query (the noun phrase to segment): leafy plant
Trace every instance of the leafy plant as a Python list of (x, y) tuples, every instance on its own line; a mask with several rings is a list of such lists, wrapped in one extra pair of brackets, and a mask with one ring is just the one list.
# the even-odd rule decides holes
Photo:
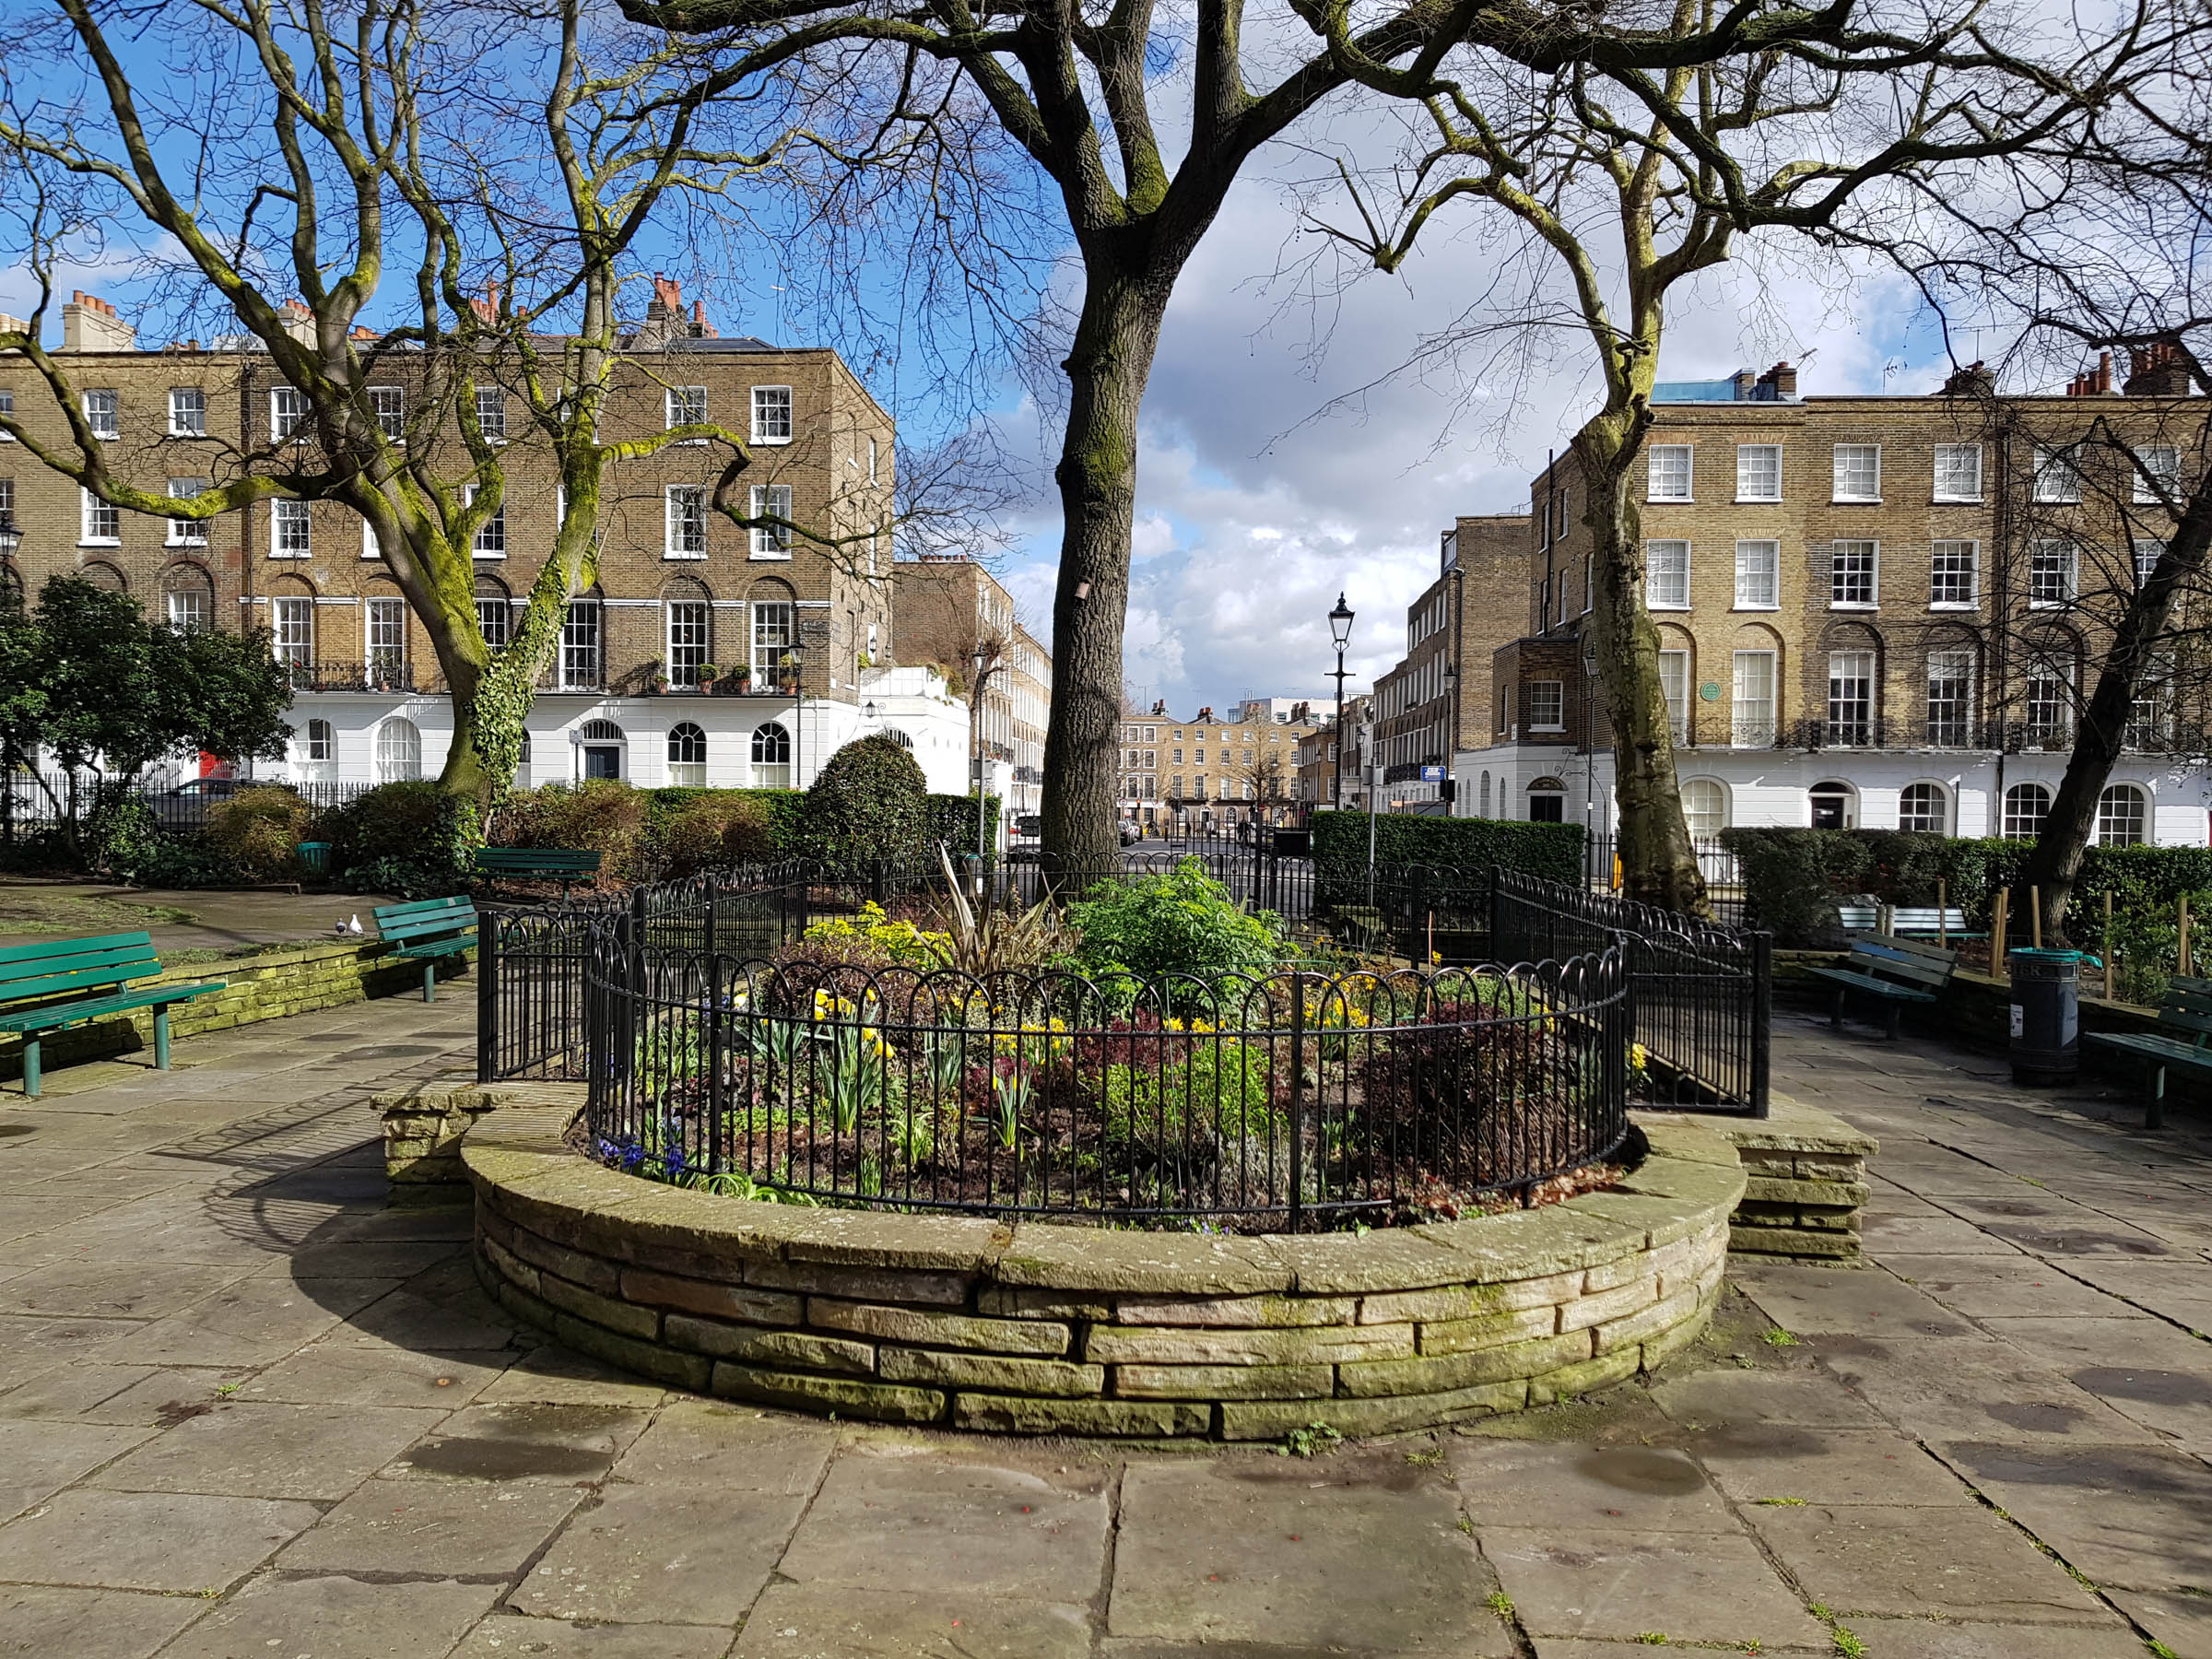
[(649, 814), (649, 841), (655, 864), (664, 877), (679, 877), (702, 869), (771, 861), (775, 854), (773, 824), (768, 804), (748, 791), (704, 791), (679, 806), (656, 815)]
[(937, 852), (950, 898), (944, 931), (922, 935), (939, 965), (981, 978), (994, 973), (1036, 970), (1068, 957), (1079, 945), (1078, 935), (1065, 925), (1049, 900), (1022, 912), (986, 907), (980, 912), (970, 904), (942, 845)]
[(1075, 951), (1077, 962), (1091, 971), (1124, 971), (1143, 975), (1186, 974), (1207, 980), (1232, 973), (1265, 974), (1287, 952), (1279, 919), (1271, 912), (1246, 912), (1221, 884), (1207, 877), (1196, 858), (1185, 858), (1166, 874), (1099, 883), (1069, 910), (1069, 921), (1082, 936)]
[(889, 736), (878, 734), (850, 742), (832, 755), (808, 793), (802, 828), (801, 852), (828, 865), (843, 868), (877, 861), (905, 862), (920, 858), (926, 850), (929, 821), (927, 782), (914, 757)]
[(1000, 1148), (1009, 1152), (1016, 1149), (1031, 1089), (1030, 1076), (1017, 1065), (1011, 1065), (994, 1073), (992, 1080), (994, 1112), (994, 1126)]
[(253, 880), (272, 881), (295, 877), (301, 870), (299, 849), (312, 818), (311, 809), (296, 792), (277, 785), (242, 790), (229, 800), (217, 804), (209, 812), (206, 833), (208, 843)]
[(1343, 1435), (1325, 1422), (1316, 1421), (1288, 1432), (1281, 1445), (1277, 1448), (1277, 1454), (1300, 1458), (1311, 1458), (1333, 1450), (1343, 1442)]
[(1230, 1140), (1270, 1137), (1279, 1126), (1272, 1110), (1269, 1062), (1265, 1049), (1212, 1032), (1204, 1023), (1169, 1020), (1155, 1038), (1138, 1039), (1136, 1055), (1131, 1062), (1107, 1064), (1100, 1079), (1100, 1097), (1109, 1145), (1157, 1159), (1210, 1154)]
[[(474, 831), (458, 799), (431, 780), (382, 783), (324, 814), (321, 822), (322, 837), (332, 844), (332, 868), (344, 876), (353, 892), (383, 891), (408, 897), (440, 896), (462, 890), (467, 884), (467, 861)], [(373, 877), (358, 867), (371, 863), (387, 865)], [(411, 879), (398, 879), (400, 870), (413, 873)]]
[(951, 954), (948, 935), (923, 930), (911, 921), (892, 921), (880, 905), (869, 900), (854, 917), (832, 915), (812, 923), (802, 936), (804, 944), (818, 947), (806, 954), (806, 959), (865, 966), (896, 965), (927, 969), (943, 965)]
[(465, 885), (465, 878), (441, 864), (431, 864), (406, 857), (386, 856), (351, 864), (345, 872), (345, 889), (357, 894), (386, 895), (405, 900), (448, 896)]
[(592, 779), (571, 784), (553, 784), (512, 794), (502, 803), (492, 830), (495, 843), (510, 847), (596, 851), (602, 854), (602, 878), (628, 873), (634, 863), (644, 831), (645, 807), (637, 791), (617, 779)]

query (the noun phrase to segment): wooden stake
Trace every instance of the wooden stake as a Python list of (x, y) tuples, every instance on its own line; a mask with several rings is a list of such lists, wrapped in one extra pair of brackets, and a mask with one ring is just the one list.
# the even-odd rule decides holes
[(2030, 910), (2031, 947), (2039, 950), (2042, 947), (2041, 923), (2040, 905), (2040, 887), (2030, 886)]
[(2008, 977), (2005, 963), (2005, 949), (2009, 894), (2009, 888), (1999, 889), (1994, 901), (1991, 939), (1991, 959), (1990, 971), (1993, 978), (2001, 981)]
[(1938, 947), (1947, 948), (1947, 886), (1944, 878), (1939, 878), (1937, 912), (1938, 919)]
[(2179, 899), (2179, 937), (2177, 956), (2177, 967), (2180, 976), (2187, 977), (2192, 974), (2189, 896), (2184, 892)]
[(2112, 939), (2112, 893), (2108, 889), (2103, 896), (2104, 923), (2101, 938), (2105, 995), (2108, 1000), (2116, 1000), (2117, 972), (2116, 954)]

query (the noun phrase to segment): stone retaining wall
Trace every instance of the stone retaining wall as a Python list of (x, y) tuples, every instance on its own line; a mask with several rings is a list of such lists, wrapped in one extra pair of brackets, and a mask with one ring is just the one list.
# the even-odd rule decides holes
[(762, 1205), (648, 1182), (599, 1167), (564, 1144), (581, 1088), (558, 1085), (491, 1089), (499, 1109), (476, 1119), (460, 1147), (476, 1194), (477, 1269), (488, 1288), (515, 1316), (584, 1351), (679, 1387), (801, 1410), (1000, 1432), (1268, 1440), (1318, 1423), (1349, 1433), (1378, 1433), (1515, 1409), (1627, 1379), (1695, 1338), (1719, 1293), (1731, 1215), (1746, 1187), (1735, 1149), (1702, 1125), (1658, 1123), (1640, 1166), (1616, 1188), (1530, 1211), (1373, 1233), (1240, 1238)]
[[(1746, 1193), (1731, 1219), (1730, 1251), (1736, 1254), (1783, 1258), (1837, 1265), (1856, 1265), (1862, 1258), (1859, 1216), (1871, 1193), (1865, 1178), (1865, 1159), (1877, 1151), (1879, 1144), (1834, 1114), (1776, 1093), (1766, 1119), (1666, 1116), (1668, 1123), (1693, 1123), (1724, 1137), (1737, 1149), (1747, 1178)], [(1655, 1116), (1639, 1116), (1646, 1124), (1661, 1121)]]
[[(384, 941), (350, 939), (321, 941), (254, 957), (175, 966), (131, 988), (222, 980), (224, 991), (171, 1005), (171, 1040), (181, 1041), (195, 1034), (402, 993), (420, 994), (422, 961), (395, 959)], [(48, 1074), (70, 1064), (151, 1049), (154, 1009), (145, 1008), (44, 1034), (41, 1063)], [(0, 1038), (0, 1078), (19, 1078), (23, 1070), (20, 1037)], [(441, 982), (461, 972), (475, 952), (437, 959)]]

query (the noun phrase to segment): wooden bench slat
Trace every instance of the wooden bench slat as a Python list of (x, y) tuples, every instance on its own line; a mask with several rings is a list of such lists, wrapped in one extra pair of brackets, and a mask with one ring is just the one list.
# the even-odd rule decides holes
[[(144, 970), (139, 965), (159, 960), (149, 945), (143, 942), (133, 945), (119, 946), (94, 952), (56, 952), (39, 958), (21, 959), (0, 965), (0, 999), (15, 994), (11, 987), (27, 981), (64, 972), (80, 974), (109, 971), (117, 980), (138, 976)], [(119, 971), (127, 968), (137, 971)]]
[(153, 949), (150, 933), (138, 931), (9, 947), (0, 949), (0, 965), (24, 960), (43, 960), (58, 955), (90, 954), (121, 947), (135, 947), (146, 951)]
[(109, 1013), (184, 1000), (227, 989), (227, 982), (197, 982), (187, 984), (154, 986), (90, 1000), (49, 1005), (30, 1009), (13, 1009), (0, 1014), (0, 1030), (18, 1032), (34, 1030), (49, 1030), (98, 1018)]
[(162, 970), (148, 932), (139, 931), (7, 947), (0, 952), (0, 1030), (21, 1035), (24, 1095), (35, 1099), (41, 1088), (41, 1038), (45, 1032), (134, 1008), (155, 1008), (153, 1033), (156, 1068), (169, 1068), (169, 1009), (171, 1005), (227, 989), (226, 981), (208, 981), (128, 987), (129, 982), (159, 975)]

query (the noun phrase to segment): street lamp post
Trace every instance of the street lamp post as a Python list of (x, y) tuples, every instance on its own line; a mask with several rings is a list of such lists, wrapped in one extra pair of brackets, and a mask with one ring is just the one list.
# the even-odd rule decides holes
[(803, 787), (804, 721), (804, 647), (795, 641), (784, 652), (784, 660), (794, 670), (794, 747), (793, 779), (794, 784)]
[(1344, 684), (1347, 675), (1344, 661), (1355, 614), (1347, 605), (1344, 594), (1341, 590), (1336, 604), (1328, 616), (1336, 654), (1336, 666), (1334, 673), (1336, 683), (1336, 702), (1333, 792), (1332, 804), (1338, 809), (1342, 808), (1341, 789), (1345, 742), (1344, 723)]

